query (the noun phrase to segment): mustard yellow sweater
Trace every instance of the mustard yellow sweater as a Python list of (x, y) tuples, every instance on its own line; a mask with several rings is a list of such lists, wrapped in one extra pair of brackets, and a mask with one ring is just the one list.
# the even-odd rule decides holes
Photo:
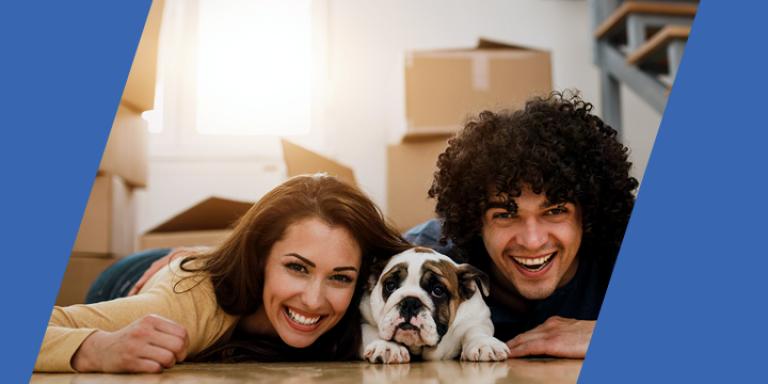
[(145, 315), (156, 314), (179, 323), (186, 328), (189, 337), (188, 356), (192, 357), (201, 352), (229, 333), (238, 322), (238, 317), (227, 314), (218, 306), (210, 279), (203, 275), (192, 275), (179, 269), (180, 260), (176, 260), (151, 278), (138, 295), (105, 302), (87, 305), (75, 305), (67, 307), (54, 307), (35, 367), (35, 371), (58, 372), (74, 371), (71, 365), (72, 357), (86, 338), (97, 330), (112, 332), (122, 328)]

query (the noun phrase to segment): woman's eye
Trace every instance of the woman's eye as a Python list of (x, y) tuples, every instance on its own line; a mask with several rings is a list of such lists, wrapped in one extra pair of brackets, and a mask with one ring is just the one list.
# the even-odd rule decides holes
[(390, 293), (397, 289), (397, 284), (393, 281), (387, 281), (389, 282), (385, 282), (384, 287), (385, 292)]
[(335, 275), (331, 276), (331, 278), (332, 280), (343, 283), (349, 283), (353, 282), (353, 279), (350, 277), (346, 275)]
[(434, 297), (439, 298), (443, 297), (446, 293), (445, 288), (441, 286), (437, 285), (432, 288), (431, 293)]
[(308, 271), (306, 267), (300, 264), (296, 263), (289, 263), (285, 266), (290, 270), (295, 271), (301, 273), (308, 273)]

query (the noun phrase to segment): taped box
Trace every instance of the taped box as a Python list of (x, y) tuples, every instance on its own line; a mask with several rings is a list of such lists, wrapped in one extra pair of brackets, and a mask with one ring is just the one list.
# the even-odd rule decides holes
[(550, 52), (492, 41), (481, 38), (476, 48), (466, 49), (415, 51), (406, 54), (405, 84), (406, 113), (407, 127), (403, 142), (427, 140), (452, 135), (460, 129), (468, 116), (475, 115), (484, 110), (494, 110), (520, 108), (529, 97), (549, 94), (552, 89)]

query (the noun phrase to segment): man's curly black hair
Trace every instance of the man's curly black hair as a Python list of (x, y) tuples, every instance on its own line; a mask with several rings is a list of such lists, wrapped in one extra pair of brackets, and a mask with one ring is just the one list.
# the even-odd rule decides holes
[(637, 180), (629, 175), (628, 149), (617, 140), (617, 131), (591, 113), (592, 105), (582, 100), (577, 93), (566, 95), (555, 91), (547, 97), (530, 99), (521, 111), (497, 113), (486, 111), (468, 122), (460, 133), (449, 141), (449, 146), (438, 158), (438, 168), (428, 195), (437, 199), (436, 212), (443, 221), (443, 241), (450, 239), (458, 249), (459, 256), (481, 265), (488, 261), (477, 259), (481, 240), (482, 218), (487, 208), (491, 193), (507, 194), (511, 198), (520, 196), (522, 188), (529, 186), (535, 194), (544, 192), (550, 203), (573, 202), (581, 209), (583, 234), (579, 257), (597, 257), (609, 262), (601, 264), (611, 272), (634, 202), (634, 191), (638, 185)]

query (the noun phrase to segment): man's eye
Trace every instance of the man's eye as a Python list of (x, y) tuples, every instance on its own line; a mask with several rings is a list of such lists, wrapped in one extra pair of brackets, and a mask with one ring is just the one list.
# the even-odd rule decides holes
[(514, 217), (515, 216), (514, 213), (510, 212), (495, 212), (497, 213), (493, 213), (492, 218), (495, 219), (510, 219)]
[(567, 213), (569, 211), (564, 207), (554, 207), (556, 208), (552, 208), (546, 211), (546, 214), (549, 215), (553, 216), (554, 215), (558, 215)]
[(288, 263), (287, 265), (286, 263), (286, 268), (293, 271), (301, 273), (308, 273), (308, 271), (306, 267), (300, 264), (296, 263)]

